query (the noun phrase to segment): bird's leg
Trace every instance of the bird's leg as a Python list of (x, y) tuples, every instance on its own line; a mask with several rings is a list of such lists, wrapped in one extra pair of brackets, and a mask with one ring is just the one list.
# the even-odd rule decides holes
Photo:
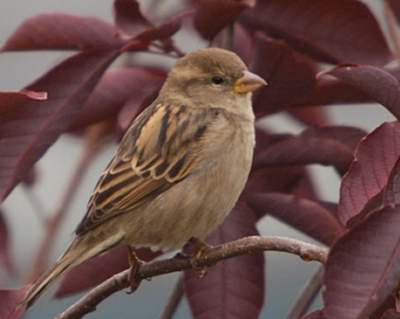
[(130, 294), (134, 292), (138, 287), (142, 279), (138, 277), (140, 267), (144, 263), (137, 256), (134, 250), (131, 246), (128, 245), (128, 259), (130, 267), (129, 276), (128, 281), (129, 279), (130, 286), (130, 290), (126, 293)]
[(200, 278), (203, 278), (207, 273), (208, 267), (206, 266), (199, 266), (199, 260), (201, 260), (207, 253), (212, 247), (203, 241), (198, 239), (194, 237), (192, 237), (189, 241), (188, 243), (193, 247), (194, 253), (191, 258), (191, 263), (193, 268), (197, 273)]

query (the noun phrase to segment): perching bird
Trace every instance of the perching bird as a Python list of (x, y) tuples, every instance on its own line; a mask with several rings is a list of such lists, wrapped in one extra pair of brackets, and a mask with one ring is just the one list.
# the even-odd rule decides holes
[(219, 48), (209, 48), (193, 52), (180, 59), (170, 72), (156, 100), (138, 116), (124, 136), (115, 155), (101, 176), (89, 201), (86, 215), (76, 229), (76, 236), (66, 251), (49, 271), (37, 279), (28, 291), (23, 304), (29, 306), (50, 282), (66, 270), (108, 250), (118, 245), (126, 245), (130, 247), (150, 247), (167, 251), (181, 249), (192, 237), (202, 240), (221, 223), (234, 206), (247, 181), (251, 166), (255, 141), (254, 118), (251, 102), (251, 92), (266, 84), (262, 78), (248, 71), (241, 59), (234, 53)]

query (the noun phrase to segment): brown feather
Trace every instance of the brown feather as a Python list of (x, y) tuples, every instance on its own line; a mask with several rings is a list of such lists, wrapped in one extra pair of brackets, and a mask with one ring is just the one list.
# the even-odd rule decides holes
[(171, 103), (154, 103), (144, 112), (138, 118), (126, 133), (115, 156), (102, 175), (90, 199), (88, 206), (88, 212), (77, 228), (76, 233), (81, 235), (111, 219), (121, 214), (129, 212), (156, 196), (184, 178), (194, 171), (201, 139), (211, 119), (208, 111), (191, 107), (190, 112), (182, 112), (182, 107), (187, 109), (187, 106), (178, 106)]

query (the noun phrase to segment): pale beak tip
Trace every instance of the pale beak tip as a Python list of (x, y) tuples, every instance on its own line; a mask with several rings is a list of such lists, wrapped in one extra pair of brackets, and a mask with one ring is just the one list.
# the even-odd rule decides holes
[(269, 84), (263, 78), (247, 70), (243, 72), (243, 76), (238, 80), (236, 81), (235, 86), (235, 91), (240, 94), (245, 93), (252, 92), (258, 89), (263, 86), (267, 86)]

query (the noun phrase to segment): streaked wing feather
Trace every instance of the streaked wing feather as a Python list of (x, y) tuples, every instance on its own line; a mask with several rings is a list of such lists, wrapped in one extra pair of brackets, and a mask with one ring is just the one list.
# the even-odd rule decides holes
[(157, 104), (151, 106), (137, 118), (125, 135), (115, 156), (101, 176), (89, 201), (87, 213), (77, 228), (76, 233), (80, 235), (121, 214), (131, 211), (149, 200), (155, 197), (196, 170), (197, 157), (201, 146), (202, 138), (211, 119), (207, 111), (193, 108), (189, 112), (188, 107), (168, 104)]

